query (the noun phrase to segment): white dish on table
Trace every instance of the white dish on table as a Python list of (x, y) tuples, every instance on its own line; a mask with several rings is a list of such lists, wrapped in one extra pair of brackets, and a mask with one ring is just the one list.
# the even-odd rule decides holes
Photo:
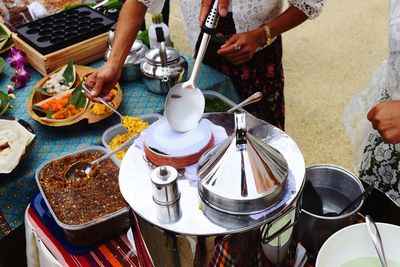
[[(364, 223), (359, 223), (342, 229), (331, 236), (322, 246), (317, 257), (316, 263), (315, 267), (364, 267), (381, 266), (379, 260), (378, 256), (368, 232), (367, 225)], [(376, 223), (381, 236), (385, 253), (389, 267), (400, 267), (400, 250), (399, 246), (400, 234), (400, 226), (383, 223)]]

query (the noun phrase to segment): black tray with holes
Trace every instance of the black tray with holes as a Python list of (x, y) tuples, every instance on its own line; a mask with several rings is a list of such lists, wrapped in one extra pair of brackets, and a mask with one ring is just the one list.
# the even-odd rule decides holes
[(61, 49), (77, 43), (108, 31), (115, 22), (115, 20), (87, 6), (81, 6), (76, 8), (65, 11), (37, 20), (30, 22), (19, 27), (16, 30), (20, 38), (32, 46), (36, 50), (43, 54), (47, 54)]

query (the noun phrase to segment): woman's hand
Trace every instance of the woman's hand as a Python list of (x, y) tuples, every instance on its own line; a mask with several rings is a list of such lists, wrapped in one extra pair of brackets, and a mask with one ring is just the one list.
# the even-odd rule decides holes
[(217, 52), (224, 57), (230, 62), (235, 65), (240, 65), (252, 59), (253, 56), (258, 48), (263, 46), (265, 42), (265, 33), (263, 28), (257, 28), (257, 29), (247, 32), (236, 34), (232, 36), (229, 40), (225, 42)]
[[(213, 0), (202, 0), (200, 13), (199, 20), (199, 25), (201, 28), (204, 22), (205, 21), (210, 9), (214, 2)], [(230, 4), (230, 0), (219, 0), (218, 5), (218, 12), (220, 16), (224, 17), (227, 15), (229, 6)]]
[(367, 117), (371, 122), (373, 128), (377, 130), (380, 134), (384, 142), (393, 144), (400, 143), (400, 100), (392, 100), (390, 101), (386, 101), (378, 104), (369, 111)]
[(108, 94), (112, 88), (113, 89), (119, 80), (121, 73), (121, 69), (116, 66), (118, 65), (107, 62), (107, 63), (87, 77), (86, 82), (89, 86), (93, 88), (91, 94), (89, 95), (85, 93), (92, 101), (99, 102), (97, 98), (98, 96), (102, 96), (106, 101), (112, 101), (113, 96)]

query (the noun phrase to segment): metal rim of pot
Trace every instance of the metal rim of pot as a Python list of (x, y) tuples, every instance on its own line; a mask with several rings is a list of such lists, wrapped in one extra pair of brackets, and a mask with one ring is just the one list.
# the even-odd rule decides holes
[[(364, 199), (360, 200), (360, 204), (355, 207), (355, 209), (348, 213), (339, 216), (331, 217), (315, 214), (303, 209), (302, 209), (301, 205), (302, 199), (303, 196), (301, 194), (299, 201), (300, 208), (300, 212), (312, 217), (317, 218), (321, 220), (331, 221), (335, 221), (341, 219), (342, 219), (353, 216), (360, 209), (364, 202)], [(321, 168), (323, 167), (341, 171), (348, 175), (348, 176), (353, 178), (354, 182), (356, 182), (360, 187), (362, 193), (364, 190), (362, 184), (354, 174), (342, 167), (331, 164), (315, 164), (317, 165), (313, 165), (306, 168), (307, 170), (312, 169)]]

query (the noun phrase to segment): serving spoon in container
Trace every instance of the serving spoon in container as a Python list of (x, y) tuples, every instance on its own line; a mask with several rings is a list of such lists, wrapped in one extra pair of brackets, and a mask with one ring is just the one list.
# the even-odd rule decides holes
[(139, 135), (138, 133), (130, 138), (114, 150), (107, 153), (101, 157), (97, 159), (90, 162), (80, 161), (76, 162), (69, 166), (67, 170), (64, 172), (64, 176), (67, 180), (71, 180), (78, 179), (78, 178), (88, 176), (92, 170), (92, 166), (93, 166), (110, 157), (119, 151), (133, 144), (133, 142)]
[[(97, 97), (97, 100), (98, 98), (100, 102), (106, 106), (120, 117), (121, 123), (123, 126), (123, 115), (120, 113), (111, 105), (105, 100), (101, 97)], [(88, 93), (90, 96), (92, 89), (89, 85), (84, 82), (82, 82), (82, 87), (84, 92)]]
[(205, 105), (205, 99), (203, 94), (199, 88), (195, 85), (195, 81), (198, 75), (201, 64), (212, 33), (215, 31), (219, 17), (217, 10), (218, 0), (216, 0), (206, 20), (205, 25), (202, 30), (203, 31), (203, 35), (192, 72), (188, 81), (174, 85), (169, 91), (165, 103), (165, 114), (171, 128), (179, 132), (186, 132), (196, 127), (203, 114)]

